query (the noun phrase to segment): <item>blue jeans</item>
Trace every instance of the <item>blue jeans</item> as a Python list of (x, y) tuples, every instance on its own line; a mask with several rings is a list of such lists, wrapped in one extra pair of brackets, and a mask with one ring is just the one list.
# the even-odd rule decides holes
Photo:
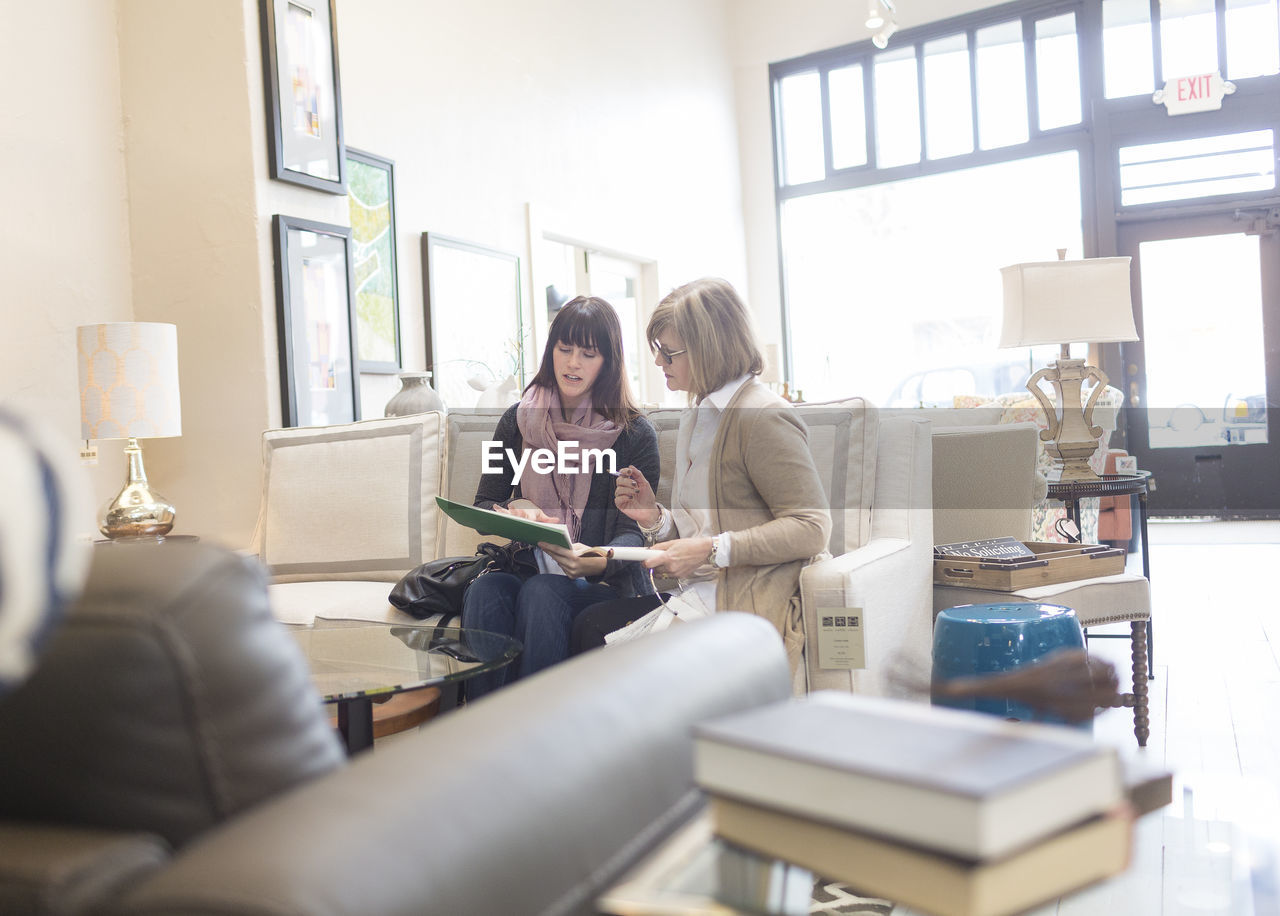
[(467, 697), (473, 699), (548, 667), (568, 657), (570, 633), (576, 616), (592, 604), (617, 598), (618, 593), (613, 587), (558, 575), (539, 574), (527, 579), (503, 572), (489, 572), (476, 579), (465, 592), (462, 626), (513, 636), (522, 643), (523, 651), (518, 659), (506, 667), (466, 680)]

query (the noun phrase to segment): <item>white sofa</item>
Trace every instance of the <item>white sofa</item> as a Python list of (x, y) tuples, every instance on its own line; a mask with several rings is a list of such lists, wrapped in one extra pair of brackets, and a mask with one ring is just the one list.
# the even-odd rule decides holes
[[(270, 598), (278, 619), (306, 625), (318, 617), (413, 623), (386, 600), (393, 583), (420, 563), (442, 556), (470, 555), (484, 537), (447, 519), (435, 505), (435, 494), (470, 503), (479, 478), (481, 442), (490, 438), (502, 410), (436, 412), (327, 427), (268, 430), (263, 437), (264, 483), (254, 549), (273, 575)], [(876, 409), (856, 397), (845, 401), (800, 406), (834, 518), (829, 553), (805, 569), (800, 580), (807, 638), (805, 668), (797, 674), (794, 691), (831, 688), (886, 694), (888, 671), (902, 661), (928, 669), (931, 626), (931, 473), (929, 423), (921, 417), (882, 418)], [(857, 608), (866, 634), (866, 668), (858, 670), (821, 668), (816, 634), (823, 610)], [(647, 415), (658, 431), (662, 465), (659, 499), (669, 498), (679, 409), (655, 409)]]

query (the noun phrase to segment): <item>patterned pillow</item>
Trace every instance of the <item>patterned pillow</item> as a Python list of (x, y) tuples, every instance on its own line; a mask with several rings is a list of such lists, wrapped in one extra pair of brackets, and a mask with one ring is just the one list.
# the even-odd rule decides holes
[(75, 537), (76, 518), (89, 517), (84, 483), (78, 469), (65, 464), (71, 445), (52, 439), (34, 423), (0, 407), (0, 481), (5, 482), (0, 519), (0, 695), (24, 679), (35, 665), (39, 648), (60, 619), (64, 606), (79, 593), (87, 572), (90, 544)]

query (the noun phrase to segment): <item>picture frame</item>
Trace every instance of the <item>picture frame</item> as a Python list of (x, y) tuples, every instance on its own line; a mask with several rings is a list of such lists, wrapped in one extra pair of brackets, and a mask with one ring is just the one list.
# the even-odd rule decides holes
[(282, 421), (284, 426), (323, 426), (351, 422), (361, 418), (358, 374), (355, 370), (357, 348), (350, 228), (277, 214), (273, 218)]
[(433, 385), (450, 410), (477, 406), (482, 387), (501, 386), (521, 391), (526, 383), (524, 361), (525, 332), (523, 316), (519, 257), (513, 253), (429, 231), (422, 235), (424, 318), (428, 369), (433, 372)]
[(398, 274), (394, 190), (394, 161), (347, 146), (348, 212), (353, 250), (352, 264), (358, 348), (357, 367), (361, 374), (397, 374), (403, 366), (399, 323)]
[(335, 194), (346, 194), (346, 168), (337, 43), (336, 0), (259, 0), (271, 178)]

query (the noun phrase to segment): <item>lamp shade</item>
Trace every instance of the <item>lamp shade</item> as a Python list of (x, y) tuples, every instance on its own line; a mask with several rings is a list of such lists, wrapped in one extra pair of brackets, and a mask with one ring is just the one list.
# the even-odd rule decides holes
[(1000, 348), (1079, 342), (1098, 343), (1137, 340), (1130, 291), (1130, 257), (1109, 257), (1088, 259), (1022, 263), (1002, 268), (1004, 312)]
[(117, 322), (77, 327), (77, 354), (81, 407), (81, 439), (151, 438), (180, 436), (181, 428), (176, 326), (172, 324), (144, 322)]

